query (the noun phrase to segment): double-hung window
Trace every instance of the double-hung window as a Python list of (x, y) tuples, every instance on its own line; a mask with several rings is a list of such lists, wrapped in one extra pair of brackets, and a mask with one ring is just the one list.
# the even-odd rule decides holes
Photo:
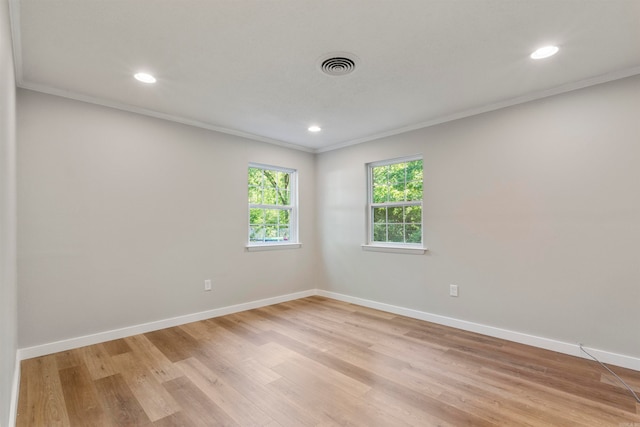
[(292, 169), (256, 164), (250, 164), (248, 170), (249, 236), (249, 247), (256, 246), (298, 244), (297, 208), (297, 172)]
[(366, 246), (371, 247), (380, 246), (424, 249), (423, 242), (422, 211), (423, 187), (423, 162), (421, 157), (409, 157), (372, 163), (367, 165), (368, 177), (368, 242)]

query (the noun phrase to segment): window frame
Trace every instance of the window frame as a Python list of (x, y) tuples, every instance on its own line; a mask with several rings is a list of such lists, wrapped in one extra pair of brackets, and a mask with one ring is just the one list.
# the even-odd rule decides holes
[[(247, 181), (245, 186), (247, 205), (247, 242), (246, 247), (248, 251), (257, 251), (275, 249), (300, 248), (302, 245), (299, 240), (298, 217), (298, 171), (295, 169), (259, 163), (249, 162), (247, 169)], [(248, 192), (250, 186), (249, 179), (249, 170), (252, 168), (290, 174), (289, 185), (289, 205), (283, 205), (259, 204), (253, 203), (249, 200)], [(285, 210), (289, 210), (289, 239), (285, 241), (251, 241), (251, 209), (264, 209)]]
[[(366, 227), (366, 243), (362, 245), (362, 249), (368, 251), (400, 253), (417, 254), (422, 254), (426, 252), (427, 248), (424, 243), (424, 211), (423, 207), (424, 193), (424, 161), (422, 155), (413, 155), (368, 163), (366, 164), (367, 184)], [(373, 194), (374, 184), (373, 169), (378, 167), (411, 162), (418, 160), (423, 161), (423, 177), (422, 181), (423, 187), (421, 200), (417, 201), (388, 202), (376, 203), (373, 202)], [(392, 242), (386, 242), (374, 241), (373, 228), (375, 223), (374, 218), (374, 209), (378, 207), (405, 207), (408, 206), (420, 206), (421, 210), (421, 243)]]

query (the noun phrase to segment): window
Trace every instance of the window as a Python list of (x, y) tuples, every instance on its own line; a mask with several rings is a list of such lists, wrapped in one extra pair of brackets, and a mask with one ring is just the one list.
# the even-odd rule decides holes
[(297, 216), (297, 200), (296, 188), (297, 174), (295, 170), (256, 164), (250, 164), (248, 170), (249, 235), (249, 246), (260, 245), (284, 245), (292, 243), (298, 243)]
[(422, 227), (423, 164), (421, 157), (413, 157), (373, 163), (368, 165), (368, 246), (394, 246), (423, 248)]

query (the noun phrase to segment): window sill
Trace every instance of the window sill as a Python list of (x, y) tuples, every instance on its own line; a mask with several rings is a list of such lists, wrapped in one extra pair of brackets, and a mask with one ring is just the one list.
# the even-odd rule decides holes
[(284, 244), (271, 244), (249, 245), (246, 246), (246, 250), (250, 252), (259, 251), (281, 250), (286, 249), (298, 249), (302, 247), (302, 243), (288, 243)]
[(392, 253), (411, 254), (420, 255), (425, 254), (428, 248), (424, 247), (399, 246), (385, 245), (379, 245), (363, 244), (361, 248), (365, 251), (380, 252)]

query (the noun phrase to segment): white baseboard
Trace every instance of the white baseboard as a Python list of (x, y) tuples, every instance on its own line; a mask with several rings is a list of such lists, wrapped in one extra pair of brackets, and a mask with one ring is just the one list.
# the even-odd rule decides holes
[[(570, 355), (590, 359), (587, 355), (581, 352), (577, 343), (570, 343), (490, 326), (416, 310), (318, 289), (309, 290), (240, 304), (132, 326), (26, 348), (18, 349), (18, 360), (22, 360), (130, 336), (193, 322), (307, 297), (317, 295), (430, 322), (537, 347)], [(602, 362), (640, 371), (640, 358), (610, 352), (592, 348), (585, 345), (585, 348)]]
[[(499, 328), (420, 311), (378, 302), (324, 290), (317, 290), (317, 295), (384, 311), (430, 322), (507, 340), (583, 358), (590, 359), (587, 355), (581, 352), (577, 343), (569, 343)], [(601, 361), (605, 363), (640, 371), (640, 358), (610, 352), (591, 348), (585, 345), (586, 349)]]
[(316, 289), (308, 290), (249, 302), (195, 313), (151, 322), (74, 338), (18, 349), (18, 360), (23, 360), (108, 341), (167, 328), (202, 320), (221, 316), (302, 298), (317, 294)]
[(17, 410), (19, 394), (20, 374), (20, 360), (18, 357), (18, 352), (16, 352), (16, 358), (11, 390), (11, 397), (10, 401), (9, 414), (8, 427), (13, 427), (16, 425), (17, 417)]

